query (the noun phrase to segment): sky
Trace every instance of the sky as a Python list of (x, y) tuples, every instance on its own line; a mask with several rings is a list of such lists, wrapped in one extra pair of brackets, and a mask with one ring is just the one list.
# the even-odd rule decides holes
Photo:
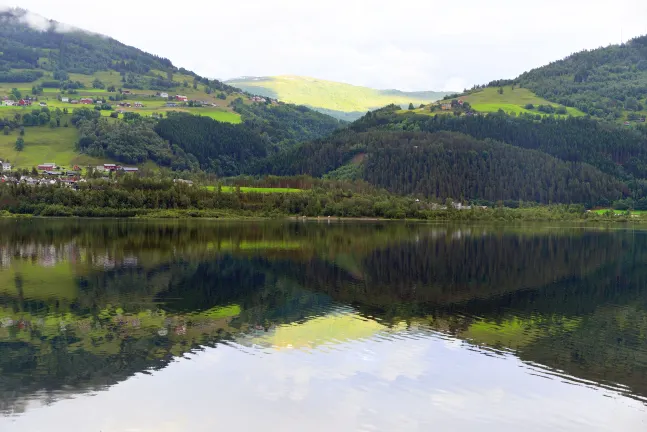
[(531, 2), (512, 0), (464, 0), (457, 2), (442, 0), (409, 0), (405, 2), (377, 0), (236, 0), (193, 0), (187, 3), (165, 0), (114, 0), (89, 6), (86, 0), (0, 0), (0, 6), (18, 6), (57, 21), (110, 36), (124, 43), (170, 59), (174, 64), (210, 78), (227, 79), (243, 76), (302, 75), (382, 89), (456, 91), (499, 78), (513, 78), (523, 72), (585, 49), (594, 49), (647, 33), (647, 2), (643, 0), (546, 0)]

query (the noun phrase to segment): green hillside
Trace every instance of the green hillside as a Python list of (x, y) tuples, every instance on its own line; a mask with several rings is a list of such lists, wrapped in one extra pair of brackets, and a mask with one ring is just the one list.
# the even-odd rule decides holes
[(435, 101), (445, 96), (447, 92), (426, 91), (422, 92), (404, 92), (396, 90), (380, 90), (343, 83), (293, 75), (266, 77), (248, 77), (226, 81), (227, 84), (240, 88), (248, 92), (280, 100), (285, 102), (304, 105), (344, 120), (354, 120), (362, 116), (366, 111), (382, 107), (392, 103), (408, 107), (410, 102), (417, 106)]
[[(223, 165), (200, 159), (205, 150), (194, 154), (159, 137), (153, 130), (157, 121), (174, 113), (192, 114), (222, 123), (242, 124), (233, 130), (237, 140), (252, 136), (246, 142), (261, 142), (262, 154), (271, 154), (283, 146), (292, 145), (301, 140), (323, 137), (340, 126), (340, 121), (304, 107), (270, 101), (258, 102), (236, 88), (217, 80), (208, 79), (175, 65), (171, 61), (123, 44), (111, 38), (78, 29), (60, 33), (58, 23), (50, 20), (46, 31), (29, 27), (28, 12), (20, 9), (8, 9), (0, 13), (0, 132), (0, 156), (18, 168), (28, 168), (46, 162), (54, 162), (63, 166), (94, 164), (113, 161), (141, 166), (149, 162), (168, 169), (193, 171), (203, 169), (221, 174)], [(13, 146), (24, 128), (24, 149), (18, 152)], [(221, 159), (236, 158), (237, 149), (232, 149), (230, 154), (218, 154)], [(241, 174), (228, 168), (226, 173)], [(30, 100), (30, 106), (23, 106), (26, 99)], [(87, 98), (93, 99), (87, 104), (81, 103)]]
[(539, 95), (551, 101), (575, 108), (599, 118), (615, 121), (635, 121), (647, 116), (647, 36), (641, 36), (620, 45), (614, 45), (593, 50), (580, 52), (545, 66), (531, 70), (518, 77), (515, 81)]
[(485, 113), (497, 112), (501, 110), (508, 114), (512, 114), (517, 115), (522, 113), (547, 115), (547, 113), (540, 111), (539, 106), (552, 106), (556, 111), (561, 107), (566, 111), (565, 115), (580, 116), (585, 114), (575, 108), (563, 106), (559, 104), (551, 102), (538, 96), (528, 89), (515, 86), (508, 86), (499, 88), (491, 87), (481, 89), (459, 97), (465, 102), (469, 102), (472, 108), (478, 112)]

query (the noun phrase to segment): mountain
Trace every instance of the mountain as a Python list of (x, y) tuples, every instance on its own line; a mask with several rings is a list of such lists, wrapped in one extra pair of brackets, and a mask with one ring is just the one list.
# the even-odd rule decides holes
[(442, 98), (451, 92), (422, 91), (414, 92), (405, 92), (397, 90), (378, 90), (366, 87), (308, 77), (291, 75), (265, 77), (245, 77), (226, 81), (226, 84), (242, 89), (250, 93), (264, 96), (290, 103), (308, 106), (323, 113), (328, 114), (343, 120), (355, 120), (370, 110), (376, 109), (394, 103), (406, 107), (411, 103), (417, 106), (430, 103)]
[[(261, 143), (264, 156), (302, 140), (319, 138), (329, 134), (341, 125), (338, 120), (305, 107), (268, 100), (256, 100), (236, 88), (214, 79), (208, 79), (174, 64), (169, 60), (126, 45), (111, 38), (61, 24), (21, 9), (11, 9), (0, 12), (0, 96), (4, 101), (0, 113), (0, 160), (9, 161), (17, 168), (30, 168), (48, 161), (64, 166), (97, 165), (106, 162), (118, 162), (141, 165), (151, 161), (157, 166), (180, 170), (195, 170), (212, 164), (180, 147), (163, 140), (154, 130), (157, 119), (175, 112), (201, 116), (214, 123), (222, 122), (242, 125), (228, 130), (228, 134), (238, 134), (238, 138)], [(84, 98), (91, 99), (90, 110), (79, 110), (80, 104), (70, 103)], [(18, 106), (18, 100), (32, 98), (32, 106)], [(25, 145), (20, 150), (15, 143), (22, 139)], [(175, 95), (183, 95), (187, 102), (176, 100)]]
[(255, 167), (257, 173), (284, 175), (306, 174), (351, 180), (359, 179), (400, 194), (416, 194), (436, 199), (457, 198), (489, 202), (519, 200), (547, 203), (557, 202), (607, 206), (614, 201), (628, 197), (647, 210), (647, 128), (631, 128), (586, 117), (537, 117), (533, 115), (510, 116), (504, 113), (493, 113), (485, 115), (433, 115), (402, 111), (399, 106), (393, 105), (370, 113), (329, 137), (301, 144), (267, 159)]

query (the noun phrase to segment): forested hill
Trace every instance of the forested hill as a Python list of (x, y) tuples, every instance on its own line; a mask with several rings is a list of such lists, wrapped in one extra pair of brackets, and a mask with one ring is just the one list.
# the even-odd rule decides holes
[[(173, 82), (173, 73), (191, 76), (201, 83), (216, 90), (232, 92), (237, 89), (216, 80), (209, 80), (183, 68), (177, 68), (170, 60), (150, 54), (136, 48), (128, 46), (112, 38), (77, 29), (43, 18), (21, 9), (11, 9), (0, 13), (0, 82), (16, 82), (20, 83), (36, 81), (48, 72), (52, 73), (52, 80), (65, 81), (69, 79), (69, 74), (80, 74), (91, 75), (97, 72), (110, 70), (118, 72), (124, 77), (124, 87), (137, 89), (152, 88), (166, 89), (181, 86), (182, 82)], [(31, 26), (24, 24), (31, 21)]]
[(306, 173), (317, 176), (326, 175), (347, 180), (360, 179), (398, 194), (414, 194), (442, 200), (446, 198), (488, 201), (489, 202), (515, 200), (531, 201), (543, 203), (560, 202), (579, 202), (593, 205), (623, 198), (628, 189), (622, 182), (601, 172), (589, 164), (563, 161), (536, 150), (523, 149), (491, 140), (478, 140), (463, 134), (447, 132), (430, 132), (374, 131), (359, 133), (347, 131), (332, 138), (301, 146), (286, 154), (275, 157), (269, 167), (276, 174), (293, 175)]
[(566, 58), (532, 70), (521, 75), (514, 81), (551, 101), (575, 108), (597, 117), (612, 120), (620, 119), (633, 121), (645, 117), (647, 113), (647, 36), (642, 36), (631, 40), (624, 44), (579, 52)]
[[(496, 200), (521, 199), (543, 202), (579, 202), (595, 205), (607, 205), (611, 196), (624, 196), (643, 201), (647, 209), (647, 126), (629, 128), (584, 117), (572, 118), (539, 117), (532, 115), (511, 116), (501, 113), (485, 115), (424, 115), (402, 112), (398, 106), (390, 106), (370, 113), (328, 138), (304, 144), (269, 158), (255, 168), (255, 173), (324, 175), (348, 179), (362, 179), (400, 193), (419, 193), (429, 197)], [(433, 135), (439, 132), (461, 133), (460, 138), (451, 134)], [(431, 135), (412, 136), (405, 133), (426, 133)], [(560, 184), (555, 188), (551, 178)]]

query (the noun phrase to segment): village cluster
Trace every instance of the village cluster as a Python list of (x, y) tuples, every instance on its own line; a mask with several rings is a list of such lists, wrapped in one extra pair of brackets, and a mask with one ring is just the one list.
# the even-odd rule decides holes
[[(22, 183), (35, 186), (44, 185), (51, 185), (59, 183), (68, 186), (72, 187), (79, 183), (83, 183), (87, 181), (82, 175), (81, 167), (75, 166), (70, 170), (65, 170), (53, 163), (45, 163), (37, 166), (35, 170), (39, 173), (34, 172), (30, 175), (11, 175), (12, 168), (11, 163), (0, 161), (2, 168), (2, 174), (0, 177), (0, 183)], [(101, 173), (103, 178), (110, 179), (110, 173), (136, 173), (139, 169), (135, 167), (127, 167), (111, 163), (107, 163), (94, 167), (90, 167), (94, 172)]]

